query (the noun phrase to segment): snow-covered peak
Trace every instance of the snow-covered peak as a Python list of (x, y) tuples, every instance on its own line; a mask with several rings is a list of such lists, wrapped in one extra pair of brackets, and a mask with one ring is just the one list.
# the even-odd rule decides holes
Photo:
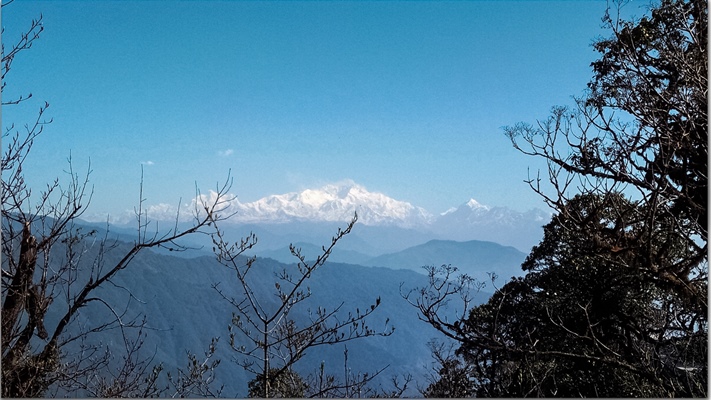
[(465, 204), (471, 209), (473, 210), (477, 209), (488, 210), (491, 208), (489, 206), (483, 205), (476, 200), (472, 198)]
[(459, 209), (455, 207), (450, 207), (449, 209), (441, 213), (440, 212), (440, 216), (444, 216), (455, 212)]
[(298, 200), (306, 204), (310, 204), (318, 207), (330, 201), (345, 200), (351, 200), (359, 198), (367, 198), (373, 194), (369, 192), (363, 187), (350, 180), (345, 180), (340, 182), (326, 185), (317, 189), (307, 189), (299, 193), (291, 193), (291, 195), (295, 195)]
[(353, 217), (354, 213), (358, 213), (360, 222), (366, 225), (392, 225), (404, 227), (411, 227), (425, 225), (429, 223), (432, 217), (428, 212), (407, 202), (395, 200), (381, 193), (369, 192), (366, 188), (349, 180), (327, 185), (320, 188), (269, 196), (250, 203), (240, 203), (235, 200), (230, 204), (230, 208), (238, 213), (232, 218), (236, 222), (289, 222), (295, 220), (324, 221), (348, 221)]

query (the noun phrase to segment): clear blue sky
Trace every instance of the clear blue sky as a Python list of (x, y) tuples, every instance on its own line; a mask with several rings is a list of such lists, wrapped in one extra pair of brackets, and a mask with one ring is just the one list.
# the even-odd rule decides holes
[(53, 122), (38, 142), (25, 168), (31, 183), (37, 185), (63, 173), (69, 153), (80, 171), (91, 158), (91, 183), (96, 187), (91, 212), (115, 213), (130, 209), (137, 203), (141, 164), (145, 170), (145, 196), (150, 204), (184, 201), (193, 195), (196, 182), (204, 192), (225, 178), (230, 168), (235, 179), (232, 191), (242, 202), (346, 179), (438, 213), (474, 198), (484, 204), (523, 210), (544, 205), (524, 182), (529, 166), (534, 172), (543, 164), (514, 150), (500, 128), (520, 122), (546, 118), (552, 105), (572, 104), (571, 96), (581, 94), (592, 74), (589, 64), (597, 58), (591, 44), (596, 37), (609, 35), (601, 26), (605, 1), (333, 2), (239, 2), (17, 1), (2, 9), (3, 41), (7, 47), (41, 12), (46, 27), (39, 41), (15, 60), (3, 98), (32, 91), (34, 99), (20, 106), (3, 107), (3, 125), (27, 123), (42, 101), (48, 101)]

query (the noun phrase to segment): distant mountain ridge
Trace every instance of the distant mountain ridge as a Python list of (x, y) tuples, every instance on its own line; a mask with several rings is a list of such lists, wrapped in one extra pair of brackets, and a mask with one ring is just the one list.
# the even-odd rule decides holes
[(443, 264), (447, 264), (457, 268), (459, 273), (463, 273), (480, 280), (487, 281), (489, 273), (495, 273), (499, 277), (498, 281), (507, 281), (513, 276), (522, 276), (521, 264), (526, 259), (526, 254), (510, 246), (503, 246), (496, 243), (476, 240), (464, 242), (437, 240), (432, 240), (426, 243), (406, 249), (396, 253), (382, 255), (369, 260), (363, 265), (372, 266), (385, 266), (398, 269), (409, 269), (423, 273), (423, 266), (439, 266)]
[[(373, 267), (385, 267), (393, 269), (405, 269), (425, 274), (424, 266), (439, 266), (446, 264), (457, 267), (459, 273), (464, 273), (477, 279), (487, 281), (490, 273), (496, 273), (499, 277), (499, 281), (507, 280), (514, 276), (522, 276), (521, 264), (525, 260), (526, 254), (510, 246), (503, 246), (496, 243), (476, 240), (461, 242), (446, 240), (431, 240), (426, 243), (410, 247), (398, 252), (384, 254), (374, 257), (361, 253), (336, 247), (328, 259), (334, 262), (343, 262)], [(279, 262), (289, 264), (297, 261), (287, 246), (276, 250), (256, 251), (258, 257), (270, 258)], [(308, 243), (299, 242), (294, 244), (308, 260), (312, 260), (321, 254), (321, 247)]]
[(477, 240), (490, 241), (506, 245), (513, 246), (522, 251), (527, 252), (542, 238), (542, 227), (550, 221), (551, 213), (535, 208), (525, 212), (518, 212), (505, 207), (492, 207), (483, 205), (472, 199), (457, 208), (453, 208), (442, 214), (429, 226), (433, 232), (441, 237), (459, 241)]

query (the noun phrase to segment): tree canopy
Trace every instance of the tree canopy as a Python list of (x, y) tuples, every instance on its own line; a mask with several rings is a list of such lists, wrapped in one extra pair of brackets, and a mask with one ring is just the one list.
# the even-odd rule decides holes
[(613, 35), (594, 44), (601, 57), (591, 65), (594, 75), (584, 96), (577, 99), (575, 107), (554, 107), (550, 117), (533, 125), (521, 123), (504, 129), (516, 149), (525, 154), (545, 159), (548, 165), (548, 186), (539, 175), (526, 181), (556, 212), (550, 223), (544, 227), (544, 237), (522, 265), (527, 275), (504, 284), (485, 304), (472, 308), (464, 318), (449, 323), (436, 312), (447, 296), (467, 291), (468, 283), (445, 288), (436, 278), (415, 302), (425, 320), (461, 344), (457, 352), (470, 365), (469, 379), (475, 382), (476, 396), (650, 397), (707, 396), (708, 299), (708, 179), (707, 40), (708, 12), (706, 2), (698, 0), (661, 0), (641, 19), (624, 21), (608, 10), (603, 20)]
[[(479, 383), (478, 394), (482, 396), (644, 397), (679, 396), (698, 396), (706, 391), (707, 340), (706, 313), (693, 302), (689, 302), (669, 286), (661, 285), (647, 269), (644, 258), (620, 247), (612, 257), (601, 251), (602, 243), (617, 240), (617, 233), (608, 226), (620, 212), (632, 216), (645, 211), (619, 194), (611, 194), (607, 197), (579, 196), (570, 201), (571, 212), (585, 217), (590, 223), (573, 231), (569, 218), (558, 215), (545, 228), (545, 237), (529, 256), (523, 266), (528, 275), (505, 284), (486, 304), (472, 309), (468, 318), (458, 325), (463, 344), (458, 351), (475, 366), (474, 375)], [(635, 231), (632, 223), (619, 231)], [(679, 246), (677, 256), (684, 257), (683, 247)]]

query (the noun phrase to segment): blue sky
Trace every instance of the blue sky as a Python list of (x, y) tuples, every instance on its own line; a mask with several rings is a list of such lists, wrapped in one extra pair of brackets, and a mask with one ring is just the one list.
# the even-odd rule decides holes
[(597, 58), (591, 44), (595, 38), (608, 35), (600, 21), (606, 7), (605, 1), (334, 2), (241, 2), (17, 1), (2, 9), (3, 41), (7, 47), (33, 19), (42, 14), (46, 31), (30, 50), (20, 54), (13, 65), (4, 99), (32, 91), (33, 99), (19, 106), (3, 107), (3, 125), (28, 123), (43, 100), (52, 104), (47, 114), (55, 119), (36, 144), (25, 170), (31, 184), (39, 186), (65, 171), (70, 152), (76, 169), (85, 169), (90, 158), (95, 193), (90, 210), (94, 213), (119, 213), (137, 204), (141, 165), (145, 172), (145, 196), (149, 204), (178, 202), (193, 197), (196, 183), (204, 192), (224, 180), (230, 168), (235, 181), (232, 191), (243, 202), (351, 178), (367, 188), (438, 213), (474, 198), (483, 204), (507, 206), (521, 211), (545, 205), (522, 181), (544, 164), (513, 149), (501, 128), (522, 121), (531, 122), (545, 118), (553, 105), (572, 104), (572, 95), (581, 95), (592, 74), (589, 64)]

